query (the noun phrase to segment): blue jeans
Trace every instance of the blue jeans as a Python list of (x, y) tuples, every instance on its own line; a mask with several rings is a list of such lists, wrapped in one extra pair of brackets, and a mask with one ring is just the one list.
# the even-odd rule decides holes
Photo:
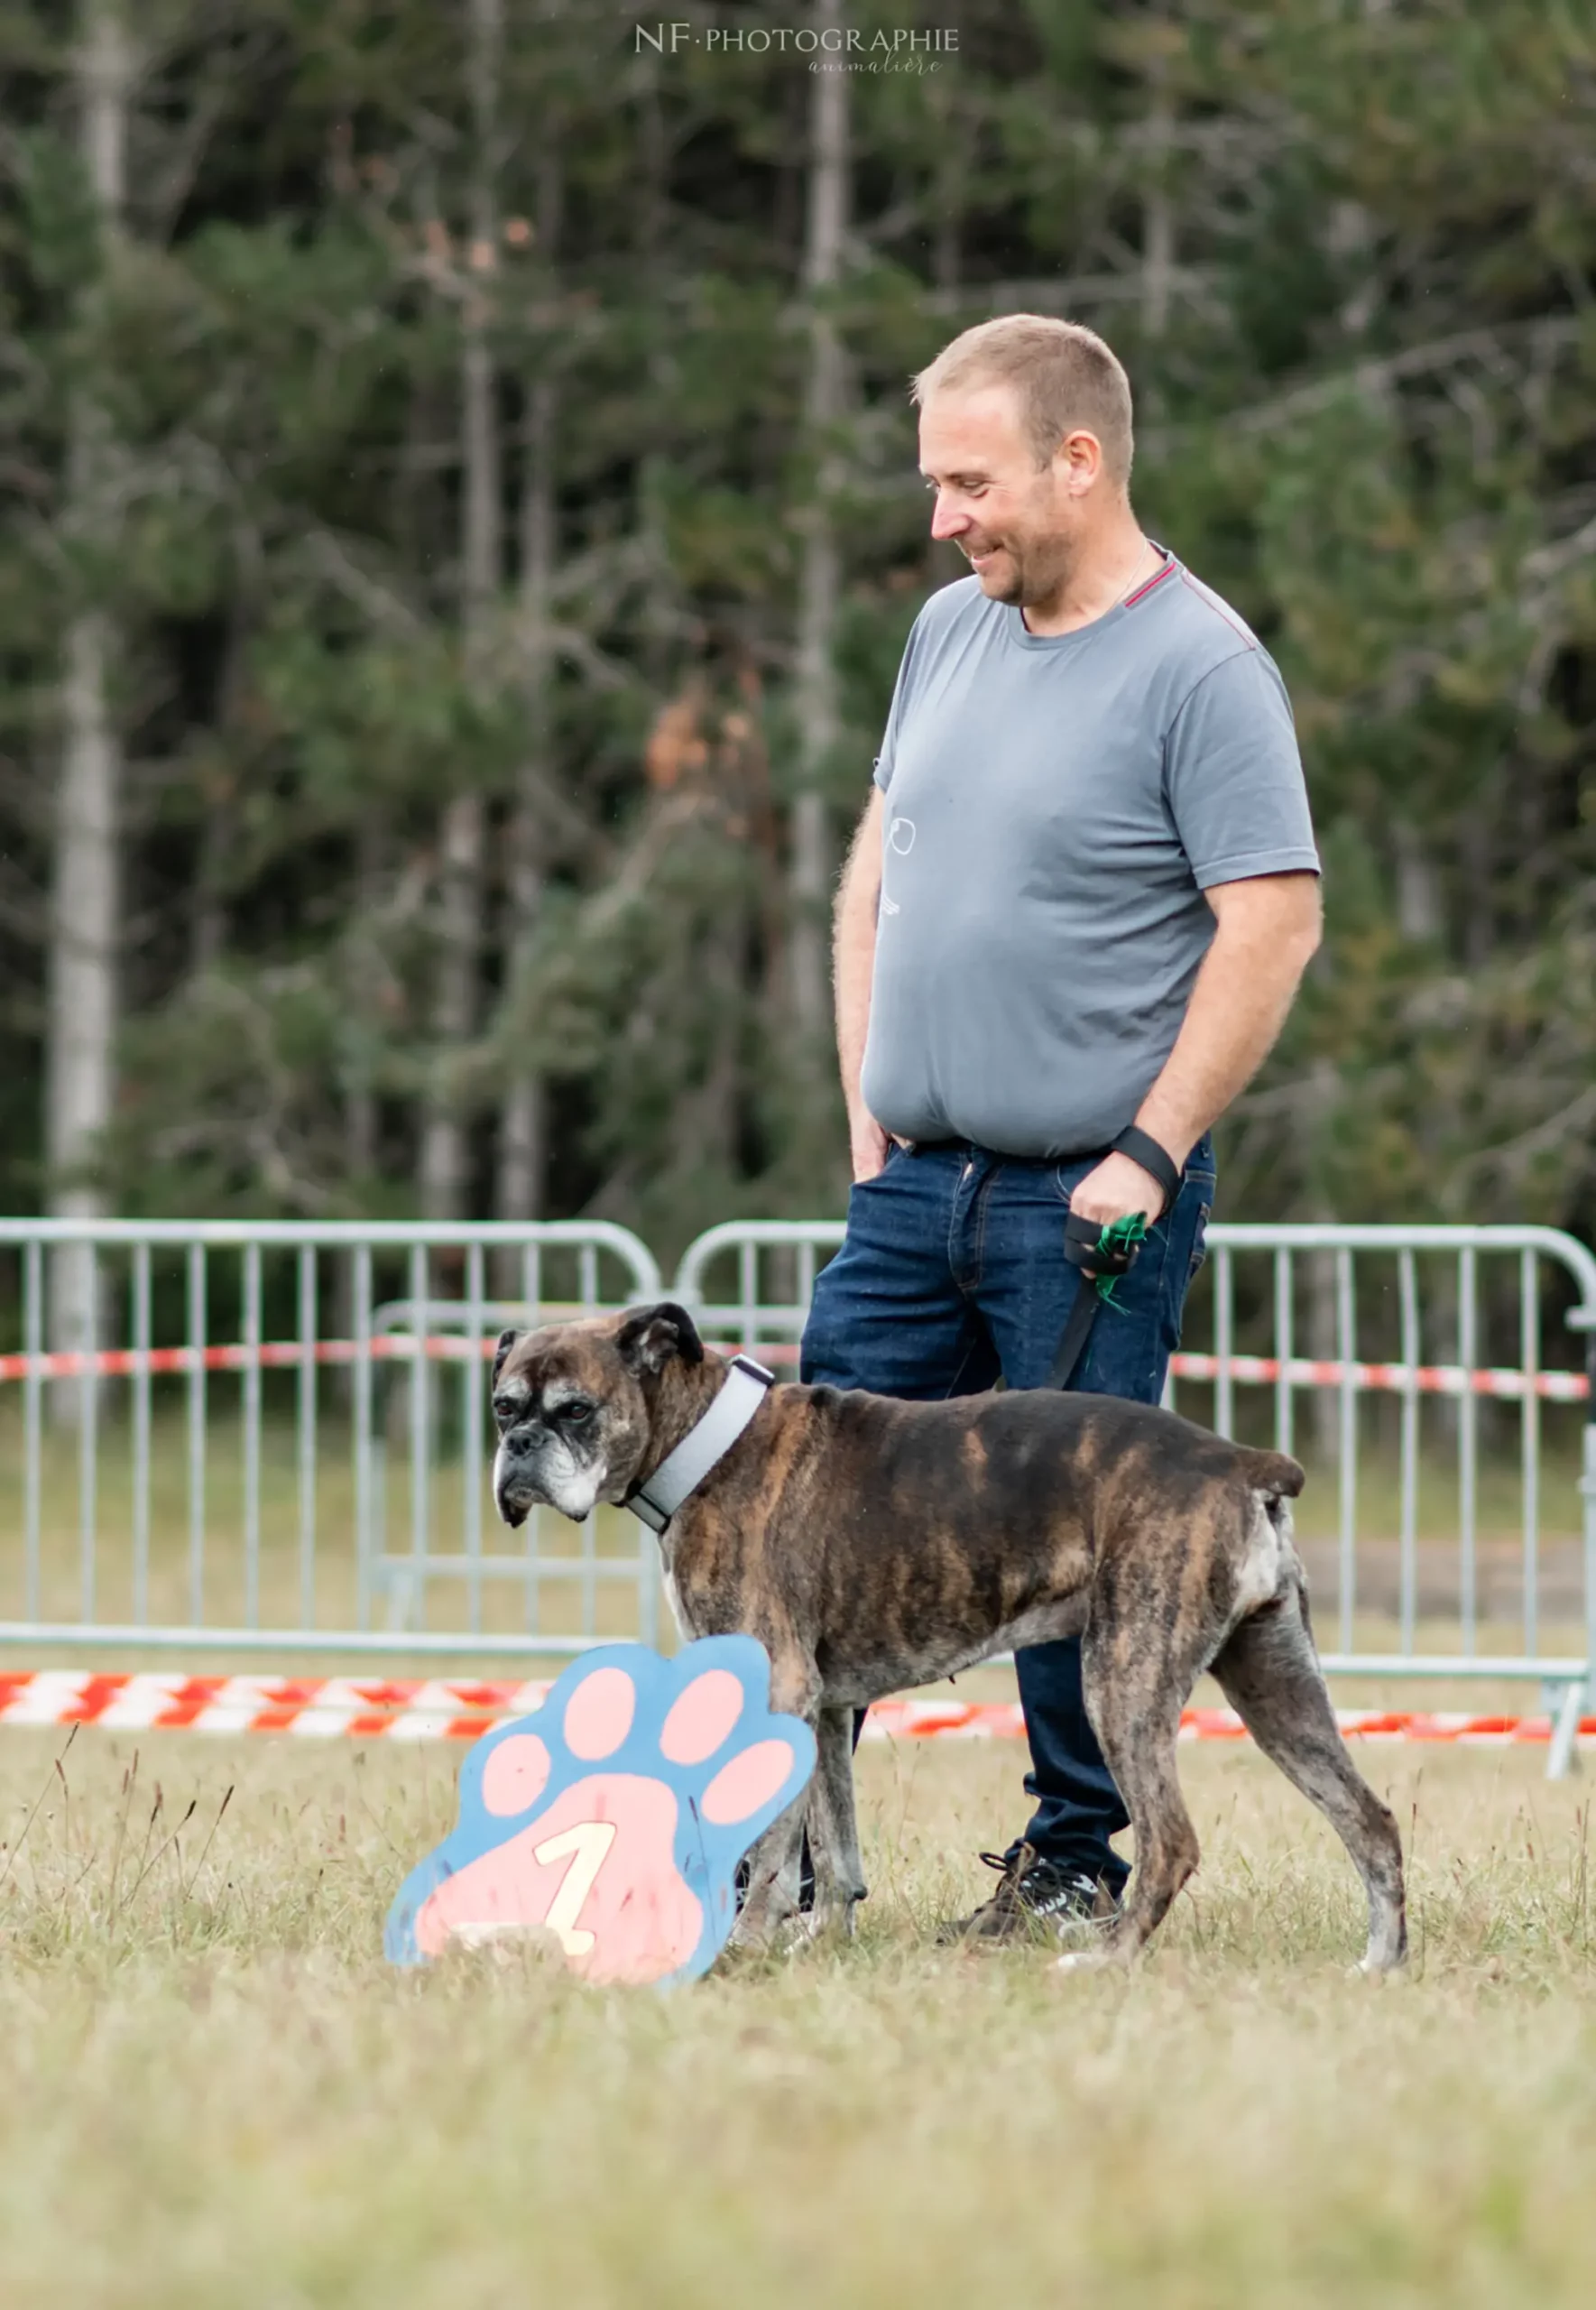
[[(852, 1189), (844, 1244), (818, 1277), (801, 1348), (801, 1379), (910, 1400), (942, 1400), (986, 1391), (1001, 1374), (1011, 1389), (1043, 1386), (1083, 1277), (1063, 1256), (1068, 1197), (1100, 1158), (1056, 1164), (1006, 1157), (971, 1144), (946, 1143), (909, 1152), (891, 1144), (882, 1173)], [(1078, 1640), (1021, 1649), (1016, 1665), (1033, 1764), (1024, 1787), (1037, 1806), (1024, 1838), (1048, 1861), (1102, 1878), (1117, 1895), (1130, 1871), (1108, 1842), (1129, 1820), (1085, 1712)], [(1176, 1205), (1150, 1231), (1139, 1261), (1116, 1287), (1117, 1306), (1102, 1306), (1071, 1387), (1157, 1403), (1178, 1336), (1186, 1287), (1200, 1263), (1215, 1179), (1212, 1142), (1205, 1137), (1192, 1152)]]

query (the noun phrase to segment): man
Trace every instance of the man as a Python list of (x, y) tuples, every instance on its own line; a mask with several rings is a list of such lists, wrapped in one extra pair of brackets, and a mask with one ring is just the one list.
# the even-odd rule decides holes
[[(1139, 1214), (1149, 1229), (1139, 1257), (1097, 1313), (1071, 1386), (1158, 1401), (1215, 1190), (1209, 1128), (1251, 1076), (1276, 1039), (1320, 933), (1318, 864), (1289, 706), (1277, 669), (1239, 616), (1139, 529), (1129, 498), (1132, 405), (1124, 369), (1093, 332), (1060, 320), (1015, 314), (971, 328), (916, 378), (921, 469), (936, 499), (931, 534), (957, 542), (973, 574), (932, 595), (914, 624), (899, 670), (873, 785), (838, 892), (835, 930), (836, 1023), (854, 1174), (844, 1245), (819, 1278), (801, 1350), (803, 1379), (919, 1400), (1046, 1383), (1077, 1294), (1093, 1286), (1065, 1256), (1066, 1213), (1102, 1226)], [(1031, 1751), (1031, 1823), (1002, 1855), (994, 1897), (948, 1932), (984, 1938), (1084, 1930), (1113, 1911), (1129, 1871), (1109, 1841), (1128, 1821), (1084, 1708), (1078, 1642), (1023, 1649), (1016, 1661)], [(1111, 1150), (1129, 1125), (1136, 1153)]]

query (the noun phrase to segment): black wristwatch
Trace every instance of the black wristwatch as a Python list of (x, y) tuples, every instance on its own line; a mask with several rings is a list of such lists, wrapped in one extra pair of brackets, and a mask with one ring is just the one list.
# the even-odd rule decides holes
[(1112, 1143), (1111, 1151), (1123, 1152), (1158, 1181), (1163, 1192), (1163, 1203), (1154, 1218), (1161, 1217), (1176, 1199), (1181, 1185), (1182, 1172), (1167, 1150), (1146, 1132), (1133, 1123), (1121, 1132)]

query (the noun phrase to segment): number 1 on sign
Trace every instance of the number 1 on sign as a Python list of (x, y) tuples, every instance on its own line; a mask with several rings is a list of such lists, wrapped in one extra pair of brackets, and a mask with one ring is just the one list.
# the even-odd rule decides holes
[(591, 1952), (595, 1939), (593, 1932), (578, 1927), (577, 1922), (616, 1835), (616, 1824), (609, 1822), (588, 1822), (577, 1825), (535, 1848), (533, 1856), (540, 1864), (550, 1864), (569, 1856), (571, 1863), (548, 1911), (545, 1923), (558, 1935), (567, 1957), (581, 1957)]

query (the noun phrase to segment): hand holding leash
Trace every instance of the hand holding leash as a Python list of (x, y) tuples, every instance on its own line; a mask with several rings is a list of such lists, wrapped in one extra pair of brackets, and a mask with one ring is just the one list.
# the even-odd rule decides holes
[(1070, 1197), (1070, 1214), (1102, 1228), (1136, 1215), (1150, 1224), (1158, 1216), (1164, 1206), (1164, 1193), (1152, 1175), (1130, 1157), (1118, 1151), (1110, 1153), (1076, 1186)]
[(1133, 1124), (1121, 1132), (1109, 1154), (1078, 1185), (1069, 1199), (1072, 1215), (1106, 1228), (1132, 1216), (1139, 1216), (1148, 1227), (1155, 1224), (1174, 1201), (1180, 1188), (1181, 1172), (1163, 1146)]
[[(1110, 1153), (1074, 1192), (1065, 1231), (1065, 1257), (1092, 1280), (1093, 1291), (1079, 1290), (1058, 1344), (1047, 1384), (1055, 1388), (1066, 1388), (1084, 1352), (1100, 1301), (1114, 1307), (1114, 1285), (1134, 1264), (1149, 1227), (1174, 1201), (1180, 1186), (1180, 1170), (1164, 1148), (1134, 1125), (1122, 1132)], [(1149, 1199), (1134, 1182), (1150, 1182), (1155, 1193)], [(1115, 1194), (1115, 1182), (1121, 1178), (1132, 1184)]]
[(1113, 1288), (1119, 1279), (1128, 1273), (1136, 1261), (1148, 1232), (1145, 1218), (1139, 1211), (1101, 1227), (1071, 1213), (1066, 1223), (1066, 1259), (1073, 1265), (1079, 1266), (1093, 1282), (1098, 1298), (1107, 1305), (1114, 1306)]

